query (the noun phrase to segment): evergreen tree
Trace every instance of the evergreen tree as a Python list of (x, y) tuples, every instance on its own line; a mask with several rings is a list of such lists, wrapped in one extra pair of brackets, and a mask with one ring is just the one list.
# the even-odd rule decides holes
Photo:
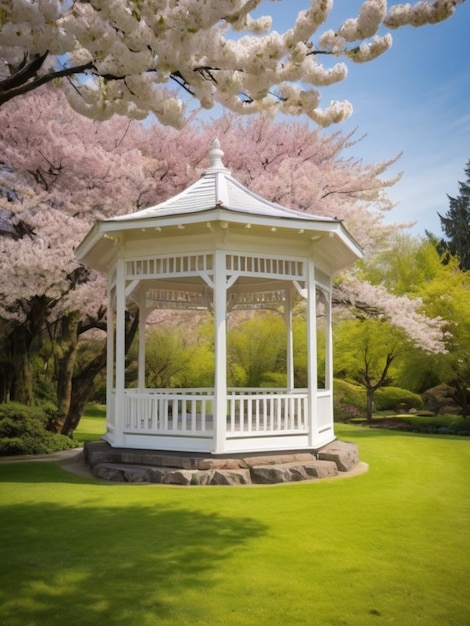
[(466, 182), (459, 182), (459, 194), (456, 198), (449, 196), (449, 209), (445, 216), (438, 214), (441, 221), (441, 227), (447, 239), (442, 240), (439, 244), (439, 249), (447, 255), (456, 255), (459, 259), (459, 265), (462, 270), (470, 270), (470, 159), (465, 167)]

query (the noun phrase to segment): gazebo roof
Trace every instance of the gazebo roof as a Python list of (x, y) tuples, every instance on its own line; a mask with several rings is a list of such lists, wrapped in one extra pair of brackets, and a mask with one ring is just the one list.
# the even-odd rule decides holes
[(117, 222), (178, 216), (183, 218), (192, 214), (206, 212), (218, 207), (233, 212), (259, 216), (259, 217), (335, 223), (337, 219), (316, 216), (299, 211), (286, 208), (265, 199), (252, 191), (233, 178), (230, 171), (223, 166), (222, 158), (224, 153), (220, 148), (220, 142), (216, 139), (213, 143), (208, 155), (210, 166), (204, 173), (200, 179), (178, 194), (158, 204), (130, 214), (115, 217), (108, 220)]
[(287, 232), (294, 233), (299, 240), (315, 242), (322, 257), (328, 257), (330, 270), (334, 272), (349, 266), (362, 256), (362, 250), (340, 220), (311, 214), (287, 208), (271, 202), (253, 192), (236, 180), (222, 162), (223, 152), (216, 138), (208, 152), (209, 166), (200, 179), (178, 194), (156, 205), (135, 212), (98, 221), (76, 250), (76, 258), (101, 271), (106, 271), (111, 249), (122, 237), (136, 239), (149, 229), (170, 233), (176, 228), (182, 237), (207, 231), (207, 226), (217, 222), (225, 229), (230, 224), (234, 227), (245, 229), (269, 231), (274, 245), (277, 238), (287, 236)]

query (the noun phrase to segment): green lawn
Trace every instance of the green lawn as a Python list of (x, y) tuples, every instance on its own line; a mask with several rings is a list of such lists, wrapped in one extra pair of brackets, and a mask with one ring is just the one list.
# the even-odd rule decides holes
[(106, 484), (67, 473), (55, 462), (18, 462), (0, 465), (0, 518), (1, 536), (0, 623), (5, 626), (68, 625), (99, 626), (225, 626), (321, 626), (393, 624), (401, 626), (464, 626), (470, 623), (470, 606), (467, 589), (470, 572), (470, 439), (451, 436), (422, 435), (338, 425), (338, 437), (358, 442), (361, 459), (369, 463), (369, 471), (361, 476), (309, 483), (260, 487), (184, 487)]
[(80, 443), (99, 440), (106, 432), (106, 408), (104, 405), (94, 404), (89, 404), (86, 409), (85, 414), (81, 417), (78, 428), (75, 432), (75, 437)]

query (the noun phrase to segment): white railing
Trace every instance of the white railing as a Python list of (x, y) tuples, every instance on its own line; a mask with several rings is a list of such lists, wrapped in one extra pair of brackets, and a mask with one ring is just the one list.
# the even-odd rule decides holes
[(129, 389), (125, 391), (125, 421), (124, 428), (126, 432), (145, 434), (164, 434), (197, 435), (203, 433), (208, 434), (212, 433), (212, 426), (213, 402), (214, 394), (212, 389), (162, 389), (154, 390), (148, 389), (141, 391)]
[[(124, 397), (124, 431), (128, 434), (194, 436), (209, 435), (213, 433), (214, 388), (199, 388), (197, 389), (126, 389)], [(227, 392), (226, 433), (228, 437), (249, 437), (258, 435), (295, 434), (307, 432), (308, 427), (307, 406), (307, 389), (290, 390), (275, 388), (270, 389), (230, 388)]]
[(317, 427), (319, 431), (333, 427), (333, 397), (331, 391), (327, 390), (318, 390), (317, 395)]
[(307, 408), (307, 390), (301, 389), (288, 391), (276, 388), (274, 389), (232, 389), (228, 390), (227, 436), (252, 436), (256, 434), (284, 434), (306, 432), (308, 427)]

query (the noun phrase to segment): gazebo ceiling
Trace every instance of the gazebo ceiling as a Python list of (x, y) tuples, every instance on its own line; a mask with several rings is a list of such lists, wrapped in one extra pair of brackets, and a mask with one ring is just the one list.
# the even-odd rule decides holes
[(280, 241), (292, 240), (295, 246), (299, 245), (305, 249), (315, 246), (315, 256), (321, 259), (332, 273), (349, 266), (362, 256), (362, 250), (339, 219), (317, 216), (283, 207), (265, 200), (238, 182), (224, 166), (219, 142), (215, 139), (208, 154), (210, 165), (201, 178), (182, 192), (157, 205), (129, 214), (98, 221), (81, 243), (76, 252), (78, 259), (95, 269), (106, 272), (117, 255), (118, 247), (131, 243), (135, 245), (152, 240), (157, 250), (160, 237), (176, 243), (215, 234), (225, 237), (228, 233), (254, 242), (258, 236), (272, 241), (273, 250), (277, 250)]

